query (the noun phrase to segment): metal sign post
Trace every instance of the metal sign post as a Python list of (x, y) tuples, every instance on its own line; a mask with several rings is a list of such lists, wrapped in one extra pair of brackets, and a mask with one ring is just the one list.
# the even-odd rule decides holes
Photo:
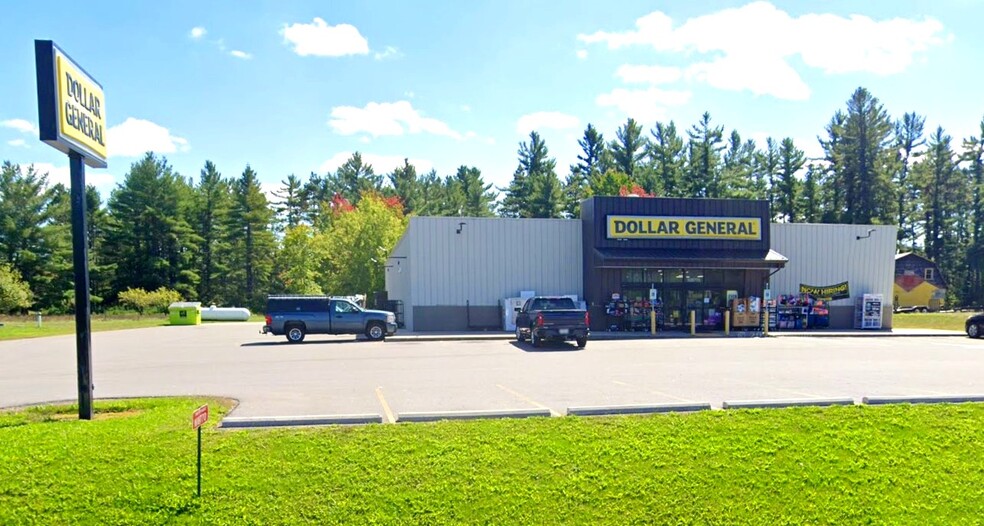
[(197, 496), (201, 498), (202, 448), (202, 432), (201, 427), (208, 419), (209, 414), (207, 404), (197, 408), (193, 414), (193, 428), (197, 430)]

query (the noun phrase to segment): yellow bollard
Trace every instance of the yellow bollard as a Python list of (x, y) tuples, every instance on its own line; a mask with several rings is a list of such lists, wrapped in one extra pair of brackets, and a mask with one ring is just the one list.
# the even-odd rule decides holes
[(695, 311), (691, 309), (690, 314), (690, 319), (691, 335), (695, 335), (696, 331)]
[(730, 333), (730, 311), (726, 310), (724, 312), (724, 332), (727, 337)]
[(656, 319), (655, 310), (651, 310), (651, 333), (652, 335), (656, 335), (657, 330), (656, 323)]
[(764, 336), (768, 336), (769, 334), (769, 310), (765, 308), (764, 313), (764, 319), (763, 332)]

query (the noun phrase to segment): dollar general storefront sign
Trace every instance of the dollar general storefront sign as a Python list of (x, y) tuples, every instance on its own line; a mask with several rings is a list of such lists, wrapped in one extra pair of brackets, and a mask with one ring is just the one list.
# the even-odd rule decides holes
[(713, 217), (646, 216), (628, 216), (608, 215), (607, 234), (609, 239), (712, 239), (757, 241), (762, 239), (761, 218)]
[(40, 139), (64, 153), (75, 151), (82, 155), (86, 165), (97, 168), (105, 168), (107, 157), (105, 99), (102, 87), (52, 41), (37, 40), (35, 44), (38, 86)]

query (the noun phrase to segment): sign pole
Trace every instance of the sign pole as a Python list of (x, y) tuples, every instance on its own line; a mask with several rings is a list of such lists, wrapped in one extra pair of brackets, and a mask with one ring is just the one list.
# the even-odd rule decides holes
[(192, 418), (193, 428), (197, 430), (197, 496), (201, 498), (202, 462), (202, 431), (201, 426), (207, 421), (209, 416), (208, 405), (206, 404), (201, 406), (193, 412)]
[(93, 417), (93, 394), (91, 356), (89, 275), (87, 251), (88, 246), (86, 217), (85, 180), (83, 157), (80, 153), (71, 150), (69, 154), (70, 164), (72, 232), (75, 293), (75, 316), (79, 409), (79, 419), (90, 421)]
[(198, 440), (197, 463), (197, 496), (201, 498), (202, 462), (202, 430), (200, 426), (197, 429)]

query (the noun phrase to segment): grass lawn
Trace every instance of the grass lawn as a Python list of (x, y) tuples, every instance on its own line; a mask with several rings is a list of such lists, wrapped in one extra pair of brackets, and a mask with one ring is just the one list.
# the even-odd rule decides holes
[(195, 498), (195, 436), (189, 422), (198, 399), (152, 399), (97, 403), (97, 421), (76, 421), (73, 408), (29, 410), (0, 416), (0, 524), (154, 524), (158, 523), (261, 524), (634, 524), (974, 524), (984, 518), (984, 404), (924, 406), (868, 406), (703, 412), (697, 414), (615, 418), (554, 418), (265, 431), (218, 431), (212, 427), (223, 410), (212, 403), (213, 417), (205, 434), (203, 498)]
[(969, 312), (951, 312), (947, 313), (897, 313), (893, 314), (893, 328), (918, 328), (948, 330), (965, 331), (964, 321), (973, 313)]
[[(74, 334), (75, 330), (74, 316), (70, 315), (43, 316), (41, 328), (37, 327), (36, 319), (32, 316), (0, 316), (0, 321), (3, 325), (0, 329), (0, 341), (51, 336)], [(89, 321), (92, 332), (163, 326), (169, 325), (168, 316), (161, 314), (150, 314), (142, 316), (132, 315), (108, 315), (94, 314)], [(263, 315), (252, 314), (249, 321), (254, 322), (265, 320)], [(202, 323), (238, 323), (236, 322), (220, 322), (206, 321)]]

